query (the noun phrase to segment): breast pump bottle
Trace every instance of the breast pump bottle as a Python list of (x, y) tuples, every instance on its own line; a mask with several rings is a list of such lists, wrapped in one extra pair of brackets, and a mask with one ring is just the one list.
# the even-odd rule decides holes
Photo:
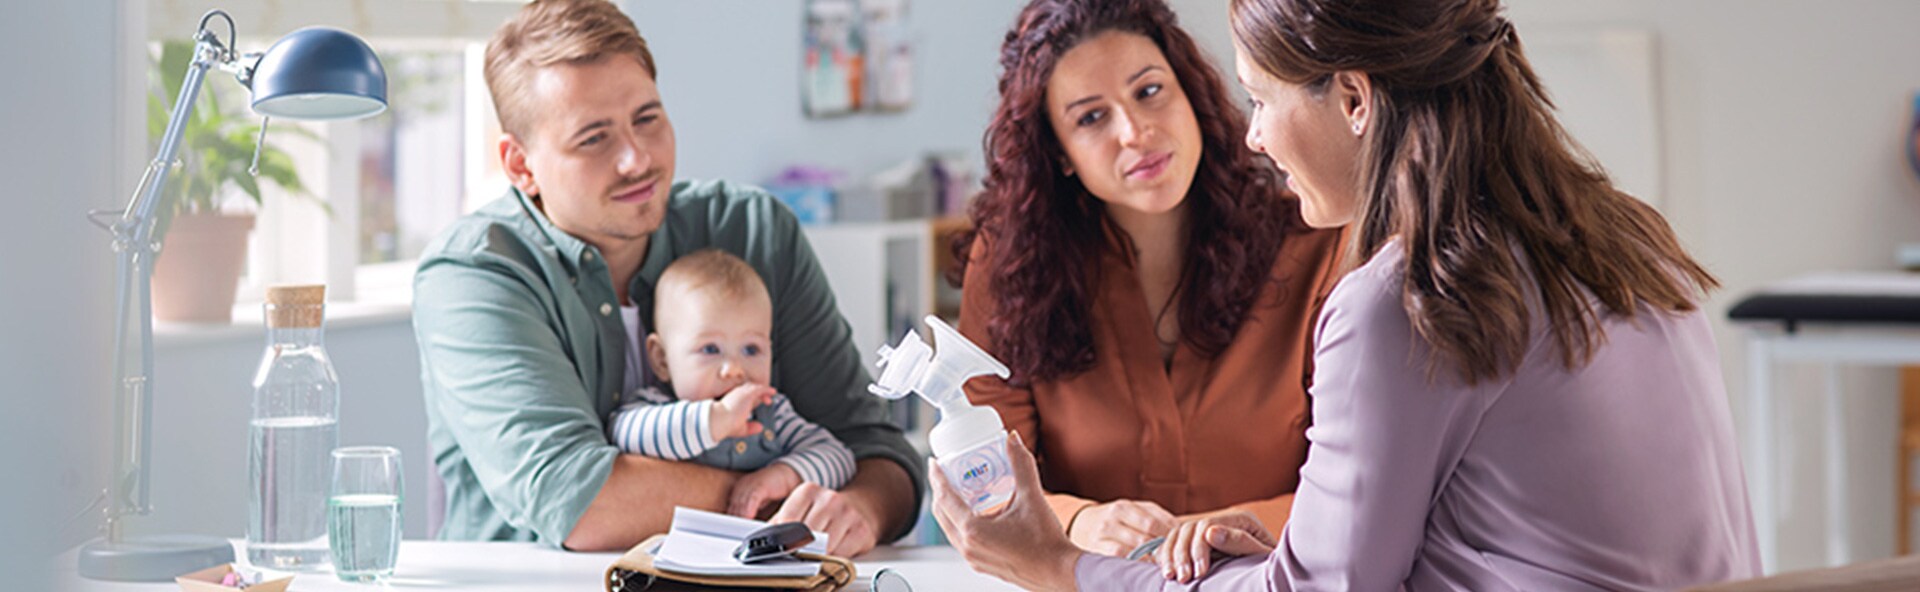
[(898, 399), (913, 391), (940, 410), (940, 419), (929, 435), (933, 455), (950, 484), (960, 491), (975, 514), (986, 514), (1010, 500), (1015, 485), (1006, 451), (1008, 437), (999, 415), (993, 409), (971, 405), (962, 391), (962, 385), (973, 377), (991, 374), (1006, 379), (1010, 370), (945, 323), (931, 314), (924, 320), (932, 331), (936, 348), (931, 348), (911, 329), (897, 346), (879, 348), (881, 373), (869, 392), (890, 399)]

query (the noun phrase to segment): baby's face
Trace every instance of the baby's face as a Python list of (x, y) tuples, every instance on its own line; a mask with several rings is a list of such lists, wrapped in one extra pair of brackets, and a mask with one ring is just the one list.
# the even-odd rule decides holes
[(655, 324), (665, 369), (659, 376), (671, 383), (675, 394), (680, 400), (697, 401), (718, 398), (741, 384), (769, 384), (771, 369), (771, 305), (765, 293), (729, 297), (707, 292), (669, 289), (662, 292), (656, 303)]

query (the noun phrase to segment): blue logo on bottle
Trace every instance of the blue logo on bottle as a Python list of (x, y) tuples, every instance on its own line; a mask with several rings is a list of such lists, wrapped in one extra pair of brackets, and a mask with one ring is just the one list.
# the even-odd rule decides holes
[(980, 461), (965, 472), (962, 477), (962, 481), (970, 481), (985, 477), (990, 474), (991, 465), (985, 459), (981, 459)]

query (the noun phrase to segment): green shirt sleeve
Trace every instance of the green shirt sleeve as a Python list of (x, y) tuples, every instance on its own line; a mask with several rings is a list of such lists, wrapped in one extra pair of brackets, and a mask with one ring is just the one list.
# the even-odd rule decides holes
[(504, 257), (481, 250), (460, 255), (438, 257), (425, 262), (416, 275), (415, 332), (422, 355), (428, 413), (457, 445), (479, 486), (501, 519), (514, 528), (532, 531), (537, 540), (556, 546), (565, 539), (609, 475), (618, 450), (610, 446), (577, 366), (565, 353), (578, 350), (577, 340), (557, 333), (549, 321), (565, 314), (539, 275)]

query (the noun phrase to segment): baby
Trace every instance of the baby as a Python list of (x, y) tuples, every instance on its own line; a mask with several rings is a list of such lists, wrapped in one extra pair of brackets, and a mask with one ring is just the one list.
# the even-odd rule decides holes
[(788, 401), (770, 387), (772, 307), (767, 287), (749, 264), (732, 254), (712, 249), (695, 252), (674, 261), (661, 275), (655, 287), (654, 333), (646, 339), (646, 356), (658, 382), (670, 386), (671, 394), (649, 387), (631, 393), (608, 420), (610, 438), (622, 451), (671, 460), (691, 460), (705, 465), (750, 473), (738, 480), (729, 494), (727, 513), (755, 519), (768, 504), (784, 499), (803, 481), (838, 490), (854, 475), (855, 459), (849, 450), (825, 429), (802, 418)]

